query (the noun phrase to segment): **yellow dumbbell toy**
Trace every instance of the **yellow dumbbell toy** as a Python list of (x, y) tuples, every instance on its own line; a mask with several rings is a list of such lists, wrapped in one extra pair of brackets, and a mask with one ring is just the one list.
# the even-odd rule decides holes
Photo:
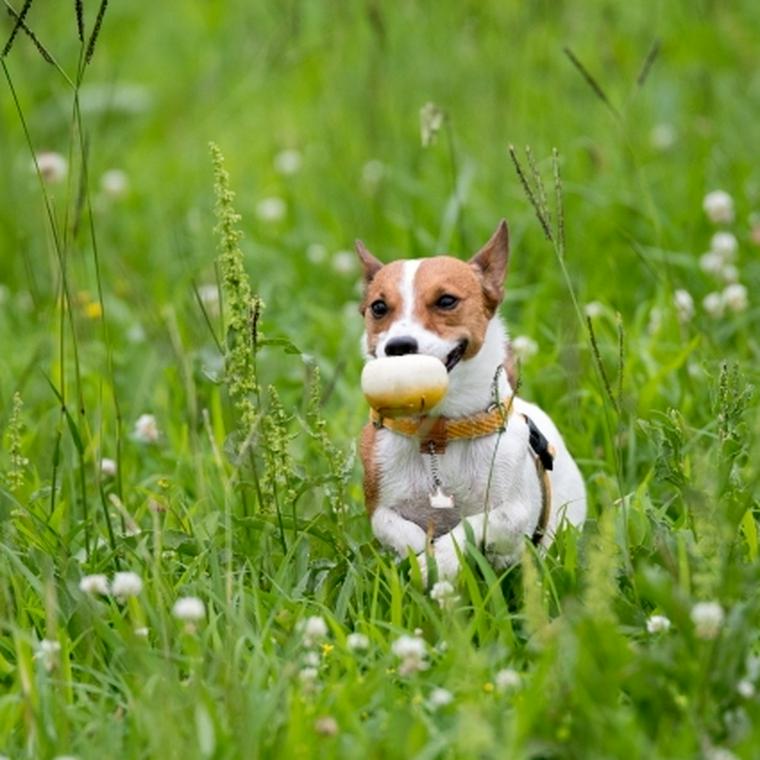
[(407, 354), (402, 356), (384, 357), (372, 360), (365, 365), (361, 378), (362, 390), (370, 406), (382, 416), (393, 417), (421, 415), (426, 413), (443, 399), (448, 389), (448, 375), (445, 365), (439, 360), (429, 355)]

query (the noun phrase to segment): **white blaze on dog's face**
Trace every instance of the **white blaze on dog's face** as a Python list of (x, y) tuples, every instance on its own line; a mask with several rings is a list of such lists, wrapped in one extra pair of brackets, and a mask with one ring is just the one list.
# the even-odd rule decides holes
[(357, 251), (364, 270), (365, 292), (360, 309), (365, 319), (364, 349), (367, 356), (376, 357), (418, 353), (434, 356), (444, 363), (450, 373), (460, 361), (465, 361), (477, 355), (483, 343), (488, 325), (503, 297), (503, 284), (508, 258), (508, 228), (503, 220), (488, 242), (468, 263), (449, 256), (437, 256), (425, 259), (395, 261), (385, 266), (370, 253), (361, 242), (357, 242)]

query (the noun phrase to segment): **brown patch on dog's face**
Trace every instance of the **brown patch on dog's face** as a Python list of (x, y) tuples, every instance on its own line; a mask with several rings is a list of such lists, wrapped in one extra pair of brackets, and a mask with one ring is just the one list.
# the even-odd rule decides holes
[[(363, 299), (360, 305), (360, 311), (365, 320), (367, 350), (371, 355), (375, 355), (378, 336), (389, 329), (394, 320), (401, 314), (403, 307), (400, 284), (403, 271), (404, 261), (398, 260), (382, 267), (378, 270), (367, 280)], [(383, 302), (387, 308), (386, 314), (377, 317), (373, 309), (373, 304)]]
[(467, 346), (463, 359), (471, 358), (480, 350), (490, 318), (493, 314), (487, 306), (480, 278), (469, 264), (450, 256), (436, 256), (422, 261), (414, 277), (414, 303), (413, 314), (421, 326), (448, 341), (457, 342), (467, 340)]

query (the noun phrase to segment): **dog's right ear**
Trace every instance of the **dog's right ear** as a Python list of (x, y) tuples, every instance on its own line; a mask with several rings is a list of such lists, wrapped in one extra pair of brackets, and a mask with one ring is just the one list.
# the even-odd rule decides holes
[(363, 270), (363, 276), (365, 287), (372, 281), (374, 277), (383, 265), (365, 246), (361, 240), (356, 240), (355, 248)]

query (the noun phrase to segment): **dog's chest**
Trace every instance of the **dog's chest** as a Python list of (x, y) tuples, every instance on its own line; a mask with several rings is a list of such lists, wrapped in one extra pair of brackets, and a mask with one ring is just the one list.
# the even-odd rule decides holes
[(443, 491), (453, 498), (458, 518), (482, 512), (498, 503), (509, 489), (512, 479), (519, 473), (520, 443), (507, 435), (493, 435), (472, 440), (458, 440), (449, 442), (444, 452), (435, 456), (420, 453), (418, 441), (382, 429), (377, 436), (375, 456), (379, 471), (379, 499), (382, 504), (402, 512), (425, 510), (429, 508), (429, 496), (435, 489), (434, 471), (438, 473)]

